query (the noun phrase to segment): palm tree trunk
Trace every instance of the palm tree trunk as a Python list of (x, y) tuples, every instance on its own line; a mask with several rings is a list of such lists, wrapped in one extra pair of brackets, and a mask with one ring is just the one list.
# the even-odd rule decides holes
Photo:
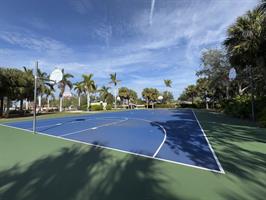
[(87, 96), (87, 110), (91, 109), (90, 108), (90, 93), (88, 91)]
[(115, 109), (117, 109), (117, 95), (116, 86), (114, 90), (115, 98)]
[(20, 110), (23, 110), (23, 99), (21, 99), (20, 102)]
[(10, 100), (8, 96), (7, 98), (7, 104), (6, 113), (6, 117), (9, 117), (10, 105)]
[(40, 94), (38, 97), (38, 104), (39, 110), (43, 111), (42, 110), (42, 101), (41, 103), (42, 96)]
[(59, 102), (60, 100), (59, 104), (60, 103), (59, 107), (59, 111), (62, 112), (62, 107), (63, 97), (59, 97)]
[(78, 99), (78, 109), (80, 109), (80, 102), (81, 104), (80, 100), (81, 102), (80, 96), (79, 94)]
[(26, 110), (30, 109), (29, 108), (29, 103), (27, 98), (26, 97), (25, 102)]
[(50, 101), (48, 96), (47, 101), (47, 108), (49, 112), (50, 105)]
[(39, 94), (38, 99), (38, 106), (41, 107), (41, 96)]
[(229, 82), (226, 87), (226, 99), (229, 100)]

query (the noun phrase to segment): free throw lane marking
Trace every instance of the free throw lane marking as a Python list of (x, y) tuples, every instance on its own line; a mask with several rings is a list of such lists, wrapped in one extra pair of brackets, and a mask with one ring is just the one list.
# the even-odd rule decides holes
[(89, 130), (93, 130), (97, 129), (101, 127), (109, 126), (117, 124), (124, 122), (128, 120), (128, 118), (126, 118), (122, 120), (116, 122), (108, 123), (95, 127), (85, 129), (69, 133), (60, 135), (59, 136), (63, 137), (79, 133), (84, 132)]

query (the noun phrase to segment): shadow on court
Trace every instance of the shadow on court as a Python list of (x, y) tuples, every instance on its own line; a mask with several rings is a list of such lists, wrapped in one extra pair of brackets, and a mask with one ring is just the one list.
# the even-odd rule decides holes
[(156, 121), (151, 123), (151, 125), (159, 128), (158, 124), (164, 127), (167, 133), (167, 137), (159, 155), (164, 155), (164, 151), (168, 151), (165, 149), (171, 149), (172, 155), (168, 159), (183, 163), (206, 168), (214, 170), (220, 171), (219, 167), (209, 146), (207, 141), (198, 124), (191, 110), (182, 110), (182, 112), (174, 110), (171, 110), (172, 116), (172, 120), (162, 121)]
[[(266, 140), (266, 129), (257, 128), (249, 122), (249, 123), (234, 118), (230, 118), (220, 114), (203, 111), (196, 111), (202, 125), (206, 132), (210, 141), (216, 148), (215, 150), (220, 161), (225, 171), (229, 175), (228, 177), (234, 182), (236, 177), (250, 186), (247, 190), (255, 199), (264, 199), (266, 194), (265, 192), (266, 184), (266, 155), (262, 148), (265, 148)], [(228, 191), (228, 193), (220, 193), (226, 199), (245, 199), (243, 197), (233, 191)]]
[(7, 170), (0, 172), (0, 199), (3, 200), (46, 200), (57, 199), (68, 200), (76, 199), (80, 200), (91, 199), (117, 199), (135, 199), (178, 199), (167, 192), (165, 188), (165, 180), (159, 177), (162, 173), (155, 166), (152, 160), (133, 156), (128, 156), (123, 159), (115, 159), (105, 150), (97, 148), (81, 148), (77, 145), (70, 148), (61, 149), (60, 153), (56, 156), (49, 156), (37, 160), (25, 168), (18, 164)]

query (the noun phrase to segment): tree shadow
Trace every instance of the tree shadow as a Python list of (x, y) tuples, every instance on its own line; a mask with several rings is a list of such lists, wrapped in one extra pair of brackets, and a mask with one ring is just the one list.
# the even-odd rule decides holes
[[(185, 112), (184, 116), (185, 120), (178, 120), (180, 119), (175, 120), (175, 117), (177, 117), (177, 114), (174, 114), (173, 120), (161, 121), (157, 121), (151, 122), (151, 125), (161, 129), (159, 125), (163, 126), (167, 133), (167, 137), (165, 142), (162, 148), (159, 153), (159, 155), (168, 157), (169, 148), (172, 153), (172, 157), (173, 161), (181, 162), (187, 164), (193, 165), (219, 171), (219, 167), (215, 159), (209, 146), (207, 141), (201, 131), (201, 130), (196, 121), (191, 118), (191, 114)], [(182, 113), (178, 113), (178, 116), (179, 117), (183, 118)], [(166, 151), (166, 153), (163, 152)]]
[[(231, 175), (227, 177), (233, 181), (235, 177), (236, 177), (243, 181), (253, 183), (256, 187), (250, 193), (256, 189), (256, 194), (253, 195), (265, 193), (266, 181), (266, 155), (261, 147), (266, 144), (266, 129), (258, 128), (251, 126), (244, 121), (234, 119), (220, 114), (202, 111), (197, 111), (197, 115), (210, 141), (215, 149), (215, 151), (226, 173)], [(227, 196), (227, 199), (245, 199), (243, 198), (231, 198), (231, 196)]]
[(176, 196), (174, 196), (167, 191), (166, 180), (168, 179), (156, 166), (153, 160), (129, 155), (119, 159), (107, 151), (100, 148), (85, 148), (79, 145), (75, 145), (69, 148), (64, 148), (56, 155), (51, 155), (38, 159), (26, 167), (17, 164), (9, 169), (0, 172), (0, 200), (35, 200), (60, 199), (69, 200), (75, 199), (79, 200), (92, 199), (135, 199), (180, 199)]

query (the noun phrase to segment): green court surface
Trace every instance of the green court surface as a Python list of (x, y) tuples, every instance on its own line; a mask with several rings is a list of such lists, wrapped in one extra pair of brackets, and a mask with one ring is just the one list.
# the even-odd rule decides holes
[(257, 128), (251, 123), (227, 117), (221, 114), (202, 111), (195, 111), (200, 122), (225, 171), (225, 175), (202, 170), (122, 153), (110, 150), (92, 147), (42, 135), (34, 135), (24, 131), (6, 127), (0, 127), (0, 200), (7, 200), (45, 200), (58, 199), (71, 200), (100, 199), (131, 200), (142, 199), (146, 200), (155, 199), (166, 200), (164, 199), (211, 200), (227, 199), (234, 200), (260, 200), (265, 199), (266, 193), (266, 129)]

